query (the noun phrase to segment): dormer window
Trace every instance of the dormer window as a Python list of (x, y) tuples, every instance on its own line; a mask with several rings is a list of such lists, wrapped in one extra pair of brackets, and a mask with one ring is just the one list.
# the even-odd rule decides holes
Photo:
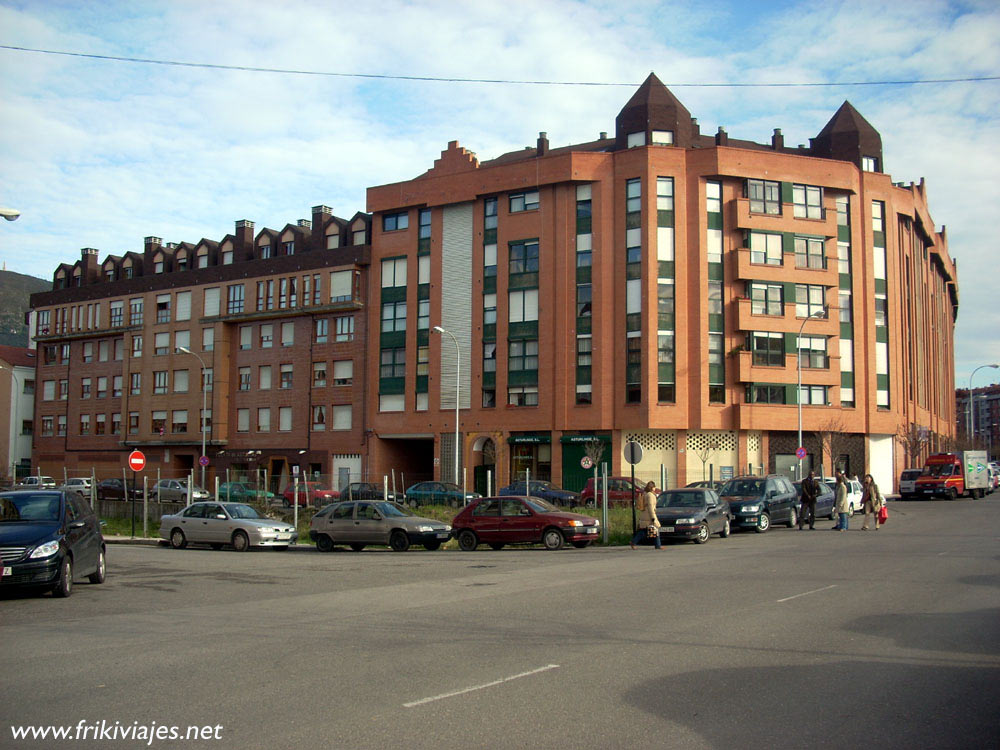
[(114, 281), (116, 277), (115, 274), (115, 270), (113, 266), (105, 269), (105, 280), (109, 282)]
[(73, 286), (78, 287), (82, 286), (82, 277), (78, 271), (74, 273), (73, 282)]
[(638, 131), (640, 132), (628, 133), (626, 144), (627, 148), (641, 147), (646, 145), (646, 135), (645, 131)]
[(175, 261), (176, 270), (181, 271), (187, 270), (188, 258), (186, 254), (184, 254), (177, 257)]
[(333, 233), (326, 236), (326, 245), (327, 249), (337, 249), (340, 245), (340, 237), (339, 233)]
[(651, 133), (651, 143), (655, 145), (672, 145), (674, 142), (674, 132), (665, 130), (653, 130)]
[(208, 268), (208, 255), (207, 250), (200, 250), (197, 256), (197, 268)]
[(233, 250), (225, 250), (222, 254), (222, 265), (228, 265), (233, 263)]
[(133, 267), (130, 265), (128, 265), (123, 268), (124, 276), (127, 280), (133, 278)]
[(295, 254), (295, 245), (294, 241), (284, 242), (283, 248), (285, 256), (290, 256)]
[(272, 257), (272, 246), (269, 244), (263, 244), (259, 246), (259, 257), (262, 259), (267, 259)]
[(162, 260), (159, 260), (154, 263), (154, 273), (158, 274), (163, 273), (164, 268), (164, 264)]
[(366, 230), (362, 228), (362, 229), (353, 231), (353, 245), (364, 245), (366, 242)]

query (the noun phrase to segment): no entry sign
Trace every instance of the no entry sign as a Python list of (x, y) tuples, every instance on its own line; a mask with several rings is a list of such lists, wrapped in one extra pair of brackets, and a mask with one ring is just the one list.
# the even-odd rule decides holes
[(145, 467), (146, 463), (146, 459), (143, 453), (138, 450), (133, 450), (128, 457), (128, 468), (134, 472), (141, 472)]

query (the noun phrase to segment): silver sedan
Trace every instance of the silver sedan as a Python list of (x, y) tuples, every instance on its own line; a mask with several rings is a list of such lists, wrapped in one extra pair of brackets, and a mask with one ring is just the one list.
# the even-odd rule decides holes
[(294, 527), (290, 524), (261, 516), (253, 507), (242, 503), (199, 502), (193, 504), (176, 514), (162, 516), (159, 535), (177, 549), (181, 549), (190, 544), (209, 544), (214, 550), (230, 544), (238, 551), (245, 551), (253, 546), (286, 548), (298, 541)]

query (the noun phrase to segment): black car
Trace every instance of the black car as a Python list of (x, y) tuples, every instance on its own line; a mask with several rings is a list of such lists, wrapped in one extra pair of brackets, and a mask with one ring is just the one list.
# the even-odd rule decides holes
[[(388, 492), (388, 498), (383, 497), (384, 493), (383, 486), (375, 483), (365, 482), (352, 482), (343, 489), (340, 494), (340, 500), (388, 500), (392, 502), (396, 501), (396, 494), (390, 489)], [(399, 494), (401, 499), (402, 493)]]
[(546, 481), (530, 480), (530, 492), (526, 488), (526, 481), (516, 481), (509, 485), (498, 490), (497, 496), (531, 496), (545, 500), (557, 506), (566, 507), (581, 505), (580, 494), (559, 488)]
[(0, 557), (2, 561), (1, 587), (32, 587), (52, 591), (56, 597), (68, 597), (72, 592), (74, 577), (87, 575), (91, 583), (104, 583), (106, 571), (104, 540), (100, 531), (99, 521), (87, 502), (72, 493), (50, 490), (24, 490), (0, 493)]
[(773, 523), (784, 523), (790, 527), (796, 525), (798, 518), (798, 494), (788, 478), (780, 475), (737, 477), (727, 482), (719, 492), (720, 498), (729, 502), (733, 517), (733, 525), (739, 528), (753, 528), (759, 533), (766, 532)]
[(657, 499), (656, 513), (661, 525), (660, 530), (661, 539), (669, 537), (693, 540), (700, 544), (707, 542), (711, 535), (717, 533), (724, 538), (730, 535), (732, 513), (728, 502), (719, 498), (714, 490), (702, 488), (686, 488), (661, 492)]
[[(815, 518), (828, 518), (835, 521), (837, 517), (835, 506), (835, 492), (827, 483), (817, 480), (819, 491), (816, 501)], [(801, 481), (797, 481), (792, 484), (801, 499)], [(799, 503), (799, 513), (801, 516), (801, 500)]]
[(128, 482), (127, 490), (121, 478), (110, 478), (102, 480), (97, 484), (96, 495), (98, 500), (117, 500), (134, 499), (138, 500), (142, 498), (142, 483), (140, 480), (134, 489), (131, 481)]

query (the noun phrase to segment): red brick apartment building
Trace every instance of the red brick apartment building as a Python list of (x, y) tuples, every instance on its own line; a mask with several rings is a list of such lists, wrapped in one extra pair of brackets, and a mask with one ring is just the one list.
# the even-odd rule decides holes
[(614, 474), (625, 472), (622, 445), (634, 439), (645, 448), (638, 474), (654, 478), (664, 469), (671, 487), (712, 474), (791, 470), (797, 445), (799, 397), (807, 467), (838, 463), (891, 487), (905, 458), (896, 438), (914, 424), (942, 437), (955, 435), (953, 328), (958, 305), (956, 268), (929, 214), (924, 184), (896, 185), (884, 171), (880, 135), (846, 102), (807, 147), (786, 147), (777, 129), (769, 145), (731, 139), (723, 129), (707, 137), (680, 102), (652, 74), (619, 112), (615, 134), (585, 143), (551, 149), (543, 132), (534, 146), (483, 162), (453, 141), (429, 171), (412, 180), (368, 189), (368, 213), (345, 221), (316, 206), (312, 220), (258, 233), (245, 221), (223, 240), (165, 246), (150, 236), (143, 251), (98, 261), (95, 249), (56, 271), (53, 291), (32, 296), (38, 347), (34, 464), (54, 475), (64, 467), (115, 474), (134, 445), (166, 473), (187, 473), (200, 455), (201, 363), (181, 346), (206, 360), (209, 474), (265, 468), (281, 479), (293, 465), (343, 481), (400, 472), (406, 480), (455, 477), (456, 396), (458, 400), (458, 475), (481, 490), (490, 469), (497, 487), (523, 472), (578, 490), (587, 477), (580, 459), (598, 449)]
[[(367, 381), (374, 467), (419, 471), (433, 460), (442, 479), (454, 477), (455, 399), (459, 398), (460, 465), (480, 488), (485, 467), (502, 483), (523, 472), (578, 490), (588, 473), (580, 465), (588, 446), (600, 445), (613, 473), (624, 473), (623, 444), (636, 439), (645, 449), (637, 473), (656, 478), (664, 466), (670, 485), (732, 472), (789, 471), (795, 463), (800, 398), (806, 463), (829, 470), (833, 461), (892, 486), (904, 459), (896, 437), (914, 423), (940, 436), (954, 435), (953, 329), (958, 305), (957, 278), (944, 233), (935, 231), (923, 185), (894, 184), (884, 169), (880, 136), (847, 101), (807, 147), (786, 147), (778, 129), (768, 145), (733, 139), (722, 129), (708, 137), (673, 94), (651, 74), (617, 116), (614, 135), (554, 149), (542, 132), (536, 145), (483, 162), (453, 141), (429, 170), (413, 180), (369, 188), (367, 209), (373, 214), (372, 291)], [(456, 348), (461, 359), (456, 385)]]
[(365, 401), (363, 373), (367, 323), (364, 313), (370, 248), (370, 217), (360, 213), (348, 221), (335, 217), (327, 206), (316, 206), (310, 220), (255, 233), (252, 221), (237, 221), (235, 233), (215, 241), (163, 245), (159, 237), (146, 237), (144, 251), (108, 257), (98, 264), (97, 250), (83, 249), (81, 261), (56, 269), (53, 291), (32, 295), (38, 356), (35, 410), (34, 464), (53, 476), (96, 470), (99, 477), (120, 475), (128, 451), (137, 447), (146, 454), (148, 470), (174, 477), (198, 468), (203, 420), (209, 464), (208, 483), (231, 468), (233, 479), (265, 469), (282, 484), (297, 464), (303, 473), (345, 476), (360, 475)]

